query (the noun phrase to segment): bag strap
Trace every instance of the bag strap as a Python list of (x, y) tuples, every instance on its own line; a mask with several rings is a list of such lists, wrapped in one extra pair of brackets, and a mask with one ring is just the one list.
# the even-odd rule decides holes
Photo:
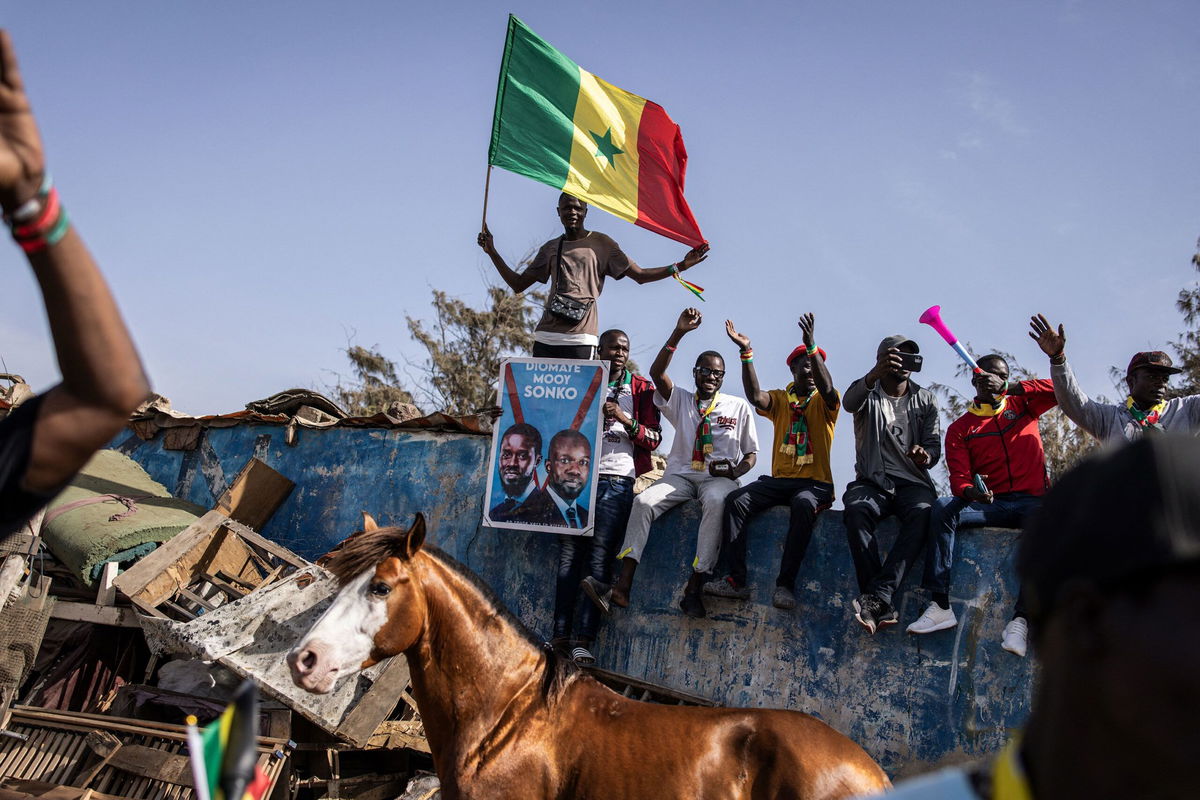
[[(565, 233), (558, 238), (556, 265), (560, 275), (563, 273), (562, 259), (563, 245), (565, 237)], [(557, 280), (554, 281), (555, 292), (557, 292)]]

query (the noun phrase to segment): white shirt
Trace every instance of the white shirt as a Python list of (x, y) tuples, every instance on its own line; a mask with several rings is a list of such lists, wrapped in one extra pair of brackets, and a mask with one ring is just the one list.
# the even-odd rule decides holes
[[(716, 404), (709, 416), (712, 438), (713, 452), (705, 454), (705, 465), (714, 461), (727, 460), (736, 465), (747, 455), (758, 451), (757, 433), (750, 405), (744, 399), (719, 392)], [(669, 400), (665, 400), (656, 389), (653, 400), (676, 431), (667, 461), (666, 474), (696, 474), (691, 465), (696, 433), (701, 418), (694, 392), (675, 385)]]
[[(602, 435), (601, 452), (598, 469), (598, 474), (635, 477), (634, 446), (626, 427), (614, 418), (610, 420)], [(616, 400), (621, 410), (628, 418), (633, 419), (633, 396), (630, 384), (625, 384), (616, 389), (609, 389), (609, 397), (616, 393)]]

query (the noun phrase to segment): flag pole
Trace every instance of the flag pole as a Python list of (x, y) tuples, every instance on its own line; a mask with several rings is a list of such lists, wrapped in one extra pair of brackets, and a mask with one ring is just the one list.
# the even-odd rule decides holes
[(489, 162), (487, 169), (485, 181), (485, 189), (483, 206), (482, 223), (481, 232), (486, 230), (486, 219), (488, 200), (490, 185), (490, 177), (492, 169), (492, 166)]

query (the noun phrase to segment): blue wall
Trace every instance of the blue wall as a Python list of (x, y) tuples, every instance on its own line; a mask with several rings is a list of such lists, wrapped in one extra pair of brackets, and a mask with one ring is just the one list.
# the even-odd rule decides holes
[[(692, 621), (675, 607), (693, 556), (699, 507), (691, 502), (659, 518), (638, 573), (630, 609), (618, 612), (601, 632), (596, 648), (600, 666), (733, 705), (795, 708), (817, 715), (862, 744), (894, 776), (926, 771), (931, 765), (978, 757), (996, 750), (1028, 714), (1033, 664), (1001, 650), (998, 642), (1016, 591), (1012, 568), (1018, 533), (987, 529), (965, 531), (959, 536), (952, 599), (959, 627), (923, 637), (906, 636), (902, 628), (919, 615), (929, 598), (910, 586), (896, 597), (902, 622), (870, 638), (853, 620), (849, 604), (857, 593), (839, 511), (823, 513), (797, 583), (798, 609), (783, 613), (769, 604), (786, 524), (786, 510), (779, 508), (756, 519), (749, 527), (752, 599), (746, 603), (708, 598), (709, 618)], [(250, 456), (257, 456), (298, 485), (262, 532), (306, 557), (317, 557), (360, 526), (359, 511), (368, 510), (382, 523), (407, 524), (416, 510), (427, 514), (431, 540), (476, 570), (532, 629), (544, 637), (550, 635), (557, 543), (553, 536), (496, 530), (479, 526), (489, 438), (483, 436), (357, 428), (299, 429), (296, 446), (285, 445), (282, 426), (243, 425), (207, 430), (198, 448), (186, 452), (162, 450), (160, 436), (145, 443), (131, 435), (114, 443), (178, 495), (208, 508)], [(885, 542), (895, 530), (884, 526)]]

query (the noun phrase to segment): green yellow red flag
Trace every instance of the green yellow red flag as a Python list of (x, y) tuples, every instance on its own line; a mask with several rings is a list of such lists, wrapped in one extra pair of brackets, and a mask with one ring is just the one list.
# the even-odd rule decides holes
[(687, 155), (679, 128), (659, 105), (610, 84), (582, 68), (538, 36), (517, 17), (510, 15), (499, 80), (488, 163), (518, 173), (559, 189), (637, 225), (693, 247), (705, 242), (684, 196)]
[(248, 678), (236, 691), (233, 700), (217, 719), (203, 729), (197, 728), (198, 720), (193, 716), (187, 717), (187, 740), (197, 800), (260, 800), (270, 785), (269, 777), (258, 765), (257, 739), (258, 709), (257, 685)]

